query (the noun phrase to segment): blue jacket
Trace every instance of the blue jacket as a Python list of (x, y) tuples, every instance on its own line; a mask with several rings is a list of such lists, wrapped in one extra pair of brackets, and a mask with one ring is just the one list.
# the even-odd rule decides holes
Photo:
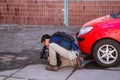
[[(62, 37), (58, 36), (54, 36), (56, 37), (52, 37), (50, 40), (50, 43), (54, 43), (59, 44), (59, 43), (62, 39)], [(77, 50), (79, 49), (76, 43), (72, 42), (70, 42), (70, 44), (71, 48), (75, 51), (79, 51)]]

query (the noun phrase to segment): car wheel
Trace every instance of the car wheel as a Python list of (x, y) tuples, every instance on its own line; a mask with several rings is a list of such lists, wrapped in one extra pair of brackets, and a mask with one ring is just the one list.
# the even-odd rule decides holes
[(113, 40), (107, 39), (103, 39), (105, 40), (102, 40), (96, 43), (94, 47), (93, 48), (93, 56), (95, 61), (100, 65), (106, 67), (114, 66), (118, 64), (119, 64), (120, 60), (120, 47), (119, 43)]

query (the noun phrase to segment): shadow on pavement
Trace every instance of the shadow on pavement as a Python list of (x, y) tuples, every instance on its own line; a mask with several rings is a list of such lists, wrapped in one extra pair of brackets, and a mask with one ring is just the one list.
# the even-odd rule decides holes
[(105, 69), (105, 67), (102, 67), (98, 65), (95, 61), (93, 61), (88, 63), (82, 68), (87, 69)]
[(94, 61), (92, 61), (88, 63), (82, 68), (85, 69), (89, 69), (93, 70), (91, 69), (102, 70), (107, 70), (116, 71), (120, 71), (120, 69), (117, 67), (120, 67), (120, 65), (112, 67), (103, 67), (99, 65)]

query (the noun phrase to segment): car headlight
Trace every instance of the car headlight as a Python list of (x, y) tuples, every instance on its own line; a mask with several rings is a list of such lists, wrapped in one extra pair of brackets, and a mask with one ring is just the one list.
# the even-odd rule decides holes
[(93, 28), (94, 27), (85, 27), (81, 28), (79, 33), (82, 35), (87, 33), (91, 31)]

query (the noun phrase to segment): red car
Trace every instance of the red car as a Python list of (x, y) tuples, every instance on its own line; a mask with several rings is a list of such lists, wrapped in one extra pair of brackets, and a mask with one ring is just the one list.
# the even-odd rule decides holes
[(82, 27), (77, 35), (78, 44), (81, 51), (82, 52), (93, 57), (94, 59), (99, 65), (107, 67), (118, 65), (120, 62), (120, 12), (116, 12), (118, 13), (115, 13), (101, 17), (88, 22), (82, 26)]

